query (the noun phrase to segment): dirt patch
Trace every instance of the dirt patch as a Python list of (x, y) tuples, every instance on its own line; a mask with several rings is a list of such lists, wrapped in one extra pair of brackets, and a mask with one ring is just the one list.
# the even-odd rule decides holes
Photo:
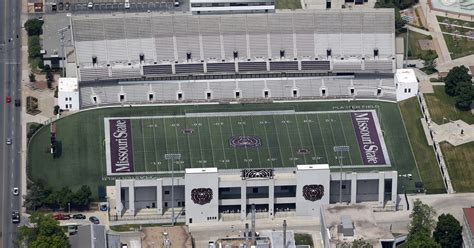
[[(191, 236), (189, 234), (187, 226), (176, 226), (174, 227), (144, 227), (142, 230), (142, 248), (163, 247), (168, 247), (163, 245), (165, 241), (166, 237), (171, 241), (171, 247), (180, 247), (191, 248), (192, 246)], [(167, 236), (164, 234), (167, 233)]]

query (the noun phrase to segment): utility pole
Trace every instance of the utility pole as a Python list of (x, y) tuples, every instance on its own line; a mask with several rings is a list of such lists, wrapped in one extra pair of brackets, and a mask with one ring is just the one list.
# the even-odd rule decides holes
[(171, 225), (174, 226), (175, 222), (174, 202), (174, 161), (177, 160), (181, 159), (181, 154), (177, 153), (175, 154), (165, 154), (165, 160), (171, 160), (171, 166), (172, 180), (171, 199), (172, 217), (171, 221)]
[(342, 203), (342, 177), (343, 173), (342, 168), (343, 170), (343, 164), (342, 160), (343, 156), (342, 157), (343, 152), (349, 152), (349, 146), (345, 145), (346, 146), (334, 146), (333, 148), (334, 152), (339, 153), (338, 159), (339, 157), (340, 174), (339, 197), (339, 203)]
[(287, 229), (287, 224), (285, 219), (283, 222), (283, 248), (287, 248), (287, 239), (286, 235)]

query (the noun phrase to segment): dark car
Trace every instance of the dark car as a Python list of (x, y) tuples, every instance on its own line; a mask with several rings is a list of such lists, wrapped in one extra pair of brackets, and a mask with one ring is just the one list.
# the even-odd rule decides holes
[(71, 3), (67, 2), (65, 4), (65, 9), (67, 12), (70, 8), (70, 4)]
[(94, 216), (90, 216), (92, 217), (89, 217), (89, 221), (90, 221), (95, 224), (99, 224), (100, 222), (98, 218)]
[(20, 99), (16, 99), (15, 101), (15, 105), (16, 107), (20, 107), (21, 105), (21, 100)]
[(82, 214), (75, 214), (71, 216), (73, 217), (71, 218), (76, 219), (86, 219), (86, 216)]
[(59, 2), (58, 6), (58, 10), (62, 11), (63, 9), (63, 3), (61, 2)]
[(12, 214), (12, 223), (19, 223), (20, 221), (20, 215), (18, 211), (13, 211)]

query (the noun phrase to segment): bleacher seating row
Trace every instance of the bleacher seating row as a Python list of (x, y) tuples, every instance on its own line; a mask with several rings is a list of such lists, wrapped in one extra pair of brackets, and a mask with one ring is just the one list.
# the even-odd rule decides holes
[[(293, 59), (327, 59), (327, 52), (329, 48), (333, 58), (348, 57), (374, 59), (374, 49), (378, 49), (378, 57), (382, 59), (390, 59), (394, 57), (394, 12), (389, 9), (371, 9), (362, 11), (356, 10), (305, 10), (267, 14), (251, 14), (221, 15), (157, 14), (153, 13), (139, 14), (90, 15), (86, 16), (78, 15), (71, 17), (78, 67), (103, 66), (127, 63), (135, 64), (140, 62), (140, 55), (143, 55), (145, 64), (180, 63), (194, 63), (203, 61), (229, 62), (234, 60), (255, 62), (264, 59), (293, 61)], [(92, 57), (96, 57), (96, 64), (92, 62)]]
[(338, 78), (323, 77), (319, 78), (263, 79), (223, 80), (169, 82), (158, 82), (138, 84), (124, 84), (116, 85), (86, 84), (80, 85), (81, 107), (85, 108), (100, 105), (178, 102), (215, 101), (227, 101), (269, 99), (309, 99), (320, 98), (381, 97), (396, 100), (394, 80), (392, 78), (376, 79), (364, 78), (360, 79), (352, 78)]

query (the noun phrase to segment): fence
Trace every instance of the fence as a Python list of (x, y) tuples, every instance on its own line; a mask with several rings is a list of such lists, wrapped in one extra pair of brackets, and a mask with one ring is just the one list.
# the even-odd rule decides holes
[(430, 116), (425, 99), (422, 93), (418, 93), (418, 98), (421, 110), (424, 118), (427, 124), (430, 136), (431, 139), (433, 143), (433, 147), (436, 157), (437, 163), (444, 181), (445, 187), (447, 189), (447, 193), (455, 193), (454, 189), (453, 189), (452, 185), (446, 165), (439, 143), (434, 137), (431, 123), (432, 121), (431, 117)]

